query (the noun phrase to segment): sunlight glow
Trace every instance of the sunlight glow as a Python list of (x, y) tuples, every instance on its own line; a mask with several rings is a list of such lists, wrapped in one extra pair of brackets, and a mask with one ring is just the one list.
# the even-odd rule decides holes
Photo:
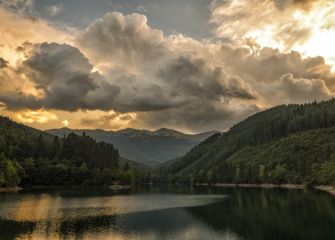
[(56, 114), (43, 110), (33, 111), (27, 110), (27, 111), (16, 114), (17, 119), (21, 122), (24, 123), (35, 123), (33, 122), (42, 123), (46, 123), (52, 120), (57, 120), (58, 118)]
[(322, 56), (326, 61), (326, 63), (332, 65), (332, 71), (335, 71), (335, 49), (334, 45), (335, 41), (335, 15), (333, 14), (335, 11), (335, 5), (331, 4), (325, 5), (321, 3), (314, 5), (314, 8), (309, 11), (296, 10), (292, 14), (292, 18), (289, 22), (290, 30), (294, 31), (296, 26), (300, 29), (307, 29), (310, 33), (307, 39), (297, 40), (295, 42), (288, 44), (282, 36), (277, 36), (275, 31), (279, 26), (270, 24), (266, 26), (248, 33), (248, 37), (255, 39), (258, 44), (263, 47), (268, 47), (277, 48), (282, 51), (289, 51), (293, 50), (301, 52), (304, 57)]
[(63, 122), (62, 120), (62, 124), (67, 127), (69, 125), (69, 121), (68, 120), (64, 120)]

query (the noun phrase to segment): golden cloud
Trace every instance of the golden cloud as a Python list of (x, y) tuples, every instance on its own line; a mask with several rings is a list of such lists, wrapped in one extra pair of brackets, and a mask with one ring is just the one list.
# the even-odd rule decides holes
[(211, 22), (216, 25), (215, 32), (217, 36), (227, 38), (236, 41), (240, 39), (252, 38), (260, 45), (274, 48), (278, 48), (284, 51), (297, 50), (305, 56), (323, 56), (329, 63), (334, 64), (335, 48), (332, 47), (335, 40), (335, 5), (333, 0), (266, 0), (262, 1), (254, 0), (230, 0), (228, 1), (213, 1)]
[(34, 111), (26, 110), (28, 111), (24, 111), (17, 113), (16, 112), (16, 117), (20, 122), (27, 123), (46, 123), (53, 120), (57, 120), (58, 119), (57, 115), (51, 112), (43, 110)]

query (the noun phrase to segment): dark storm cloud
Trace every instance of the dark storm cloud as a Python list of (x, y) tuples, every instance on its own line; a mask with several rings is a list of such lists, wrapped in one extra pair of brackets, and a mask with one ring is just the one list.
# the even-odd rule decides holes
[(188, 101), (182, 96), (172, 96), (170, 89), (164, 88), (156, 84), (148, 84), (145, 86), (135, 87), (131, 90), (124, 88), (121, 90), (128, 91), (115, 100), (114, 109), (120, 112), (133, 112), (154, 111), (158, 111), (171, 108), (175, 108), (183, 105)]
[(80, 109), (102, 109), (106, 110), (111, 108), (114, 98), (120, 92), (119, 88), (114, 85), (110, 84), (97, 72), (93, 72), (93, 67), (85, 57), (78, 49), (65, 44), (49, 43), (44, 43), (40, 45), (36, 45), (32, 54), (28, 59), (24, 61), (18, 71), (25, 74), (35, 85), (37, 90), (43, 91), (41, 97), (20, 93), (9, 93), (0, 95), (0, 100), (4, 102), (9, 109), (22, 108), (27, 108), (34, 109), (45, 108), (58, 109), (70, 111), (74, 111)]
[(222, 68), (208, 64), (205, 59), (199, 58), (195, 58), (191, 56), (182, 56), (170, 61), (158, 71), (156, 75), (153, 77), (154, 81), (149, 81), (145, 79), (139, 79), (135, 77), (128, 79), (124, 78), (118, 81), (122, 86), (122, 93), (115, 101), (115, 110), (122, 112), (136, 111), (140, 112), (182, 108), (187, 105), (193, 104), (198, 101), (216, 104), (225, 100), (233, 99), (250, 100), (255, 100), (256, 98), (250, 86), (241, 79), (237, 77), (225, 74)]
[(172, 94), (178, 95), (179, 94), (186, 96), (193, 96), (199, 98), (205, 98), (211, 100), (218, 100), (222, 97), (245, 99), (256, 99), (252, 92), (250, 86), (237, 77), (232, 77), (225, 74), (222, 68), (210, 66), (205, 59), (182, 56), (168, 64), (166, 68), (161, 70), (159, 74), (169, 85), (172, 89)]

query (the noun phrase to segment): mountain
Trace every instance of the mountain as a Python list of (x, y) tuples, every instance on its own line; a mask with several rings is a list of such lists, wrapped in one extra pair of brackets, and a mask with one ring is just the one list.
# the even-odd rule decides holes
[(208, 138), (179, 159), (161, 168), (156, 175), (159, 181), (214, 183), (220, 182), (225, 183), (295, 183), (300, 184), (304, 183), (319, 184), (335, 184), (335, 99), (318, 103), (316, 102), (300, 105), (295, 104), (278, 106), (256, 114), (235, 125), (228, 131), (224, 133), (218, 133)]
[(155, 131), (139, 130), (130, 128), (124, 129), (118, 131), (90, 130), (76, 129), (63, 128), (59, 129), (51, 129), (46, 132), (62, 137), (72, 132), (80, 135), (84, 132), (98, 141), (103, 141), (111, 143), (118, 148), (121, 156), (130, 160), (135, 161), (150, 166), (154, 166), (186, 154), (190, 149), (205, 139), (215, 133), (214, 131), (197, 134), (187, 134), (166, 128), (162, 128)]

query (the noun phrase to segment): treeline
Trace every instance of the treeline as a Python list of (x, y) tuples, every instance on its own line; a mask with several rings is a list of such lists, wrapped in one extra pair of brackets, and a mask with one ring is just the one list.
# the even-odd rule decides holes
[(335, 99), (323, 102), (298, 105), (282, 105), (256, 114), (237, 124), (225, 133), (214, 135), (194, 148), (187, 154), (179, 160), (167, 166), (162, 167), (157, 171), (150, 175), (154, 182), (184, 182), (213, 183), (217, 182), (238, 183), (299, 183), (322, 184), (335, 184), (335, 130)]
[(111, 143), (99, 142), (84, 134), (79, 136), (72, 133), (61, 138), (56, 137), (26, 126), (16, 123), (5, 117), (0, 117), (0, 187), (7, 187), (16, 186), (20, 184), (25, 186), (30, 185), (57, 185), (68, 186), (91, 185), (110, 185), (115, 182), (122, 183), (132, 183), (134, 175), (132, 169), (128, 166), (119, 166), (119, 155), (118, 151)]

